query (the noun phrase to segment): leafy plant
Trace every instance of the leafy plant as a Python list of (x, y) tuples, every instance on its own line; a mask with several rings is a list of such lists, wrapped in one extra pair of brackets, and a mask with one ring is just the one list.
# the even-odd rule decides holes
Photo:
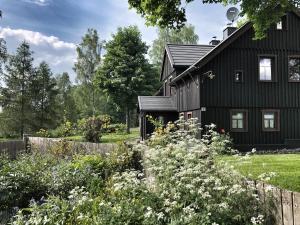
[(103, 123), (104, 123), (101, 117), (91, 117), (86, 120), (84, 125), (83, 126), (84, 136), (87, 141), (92, 142), (100, 142), (101, 136), (101, 132)]

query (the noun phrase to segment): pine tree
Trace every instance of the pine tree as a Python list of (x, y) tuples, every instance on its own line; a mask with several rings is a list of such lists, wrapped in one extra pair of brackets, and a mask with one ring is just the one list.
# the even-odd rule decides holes
[(0, 90), (1, 95), (3, 103), (3, 112), (7, 121), (12, 129), (16, 131), (22, 136), (26, 132), (30, 131), (31, 124), (32, 118), (31, 95), (31, 84), (33, 80), (35, 72), (34, 73), (32, 52), (28, 43), (24, 42), (17, 48), (16, 54), (9, 56), (8, 60), (8, 64), (6, 66), (6, 71), (3, 75), (3, 79), (4, 85)]

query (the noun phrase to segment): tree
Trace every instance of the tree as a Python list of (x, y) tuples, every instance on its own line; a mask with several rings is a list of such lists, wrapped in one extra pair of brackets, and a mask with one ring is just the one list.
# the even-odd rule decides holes
[(33, 62), (32, 52), (28, 43), (22, 42), (20, 46), (18, 47), (15, 55), (11, 55), (8, 59), (8, 63), (6, 66), (6, 71), (3, 75), (3, 81), (5, 85), (0, 89), (0, 93), (2, 98), (3, 104), (3, 109), (7, 119), (9, 121), (11, 129), (17, 130), (23, 137), (24, 132), (30, 130), (30, 123), (32, 114), (31, 107), (31, 86), (32, 82), (35, 72), (32, 64)]
[(60, 117), (59, 115), (60, 120), (59, 123), (63, 123), (63, 118), (68, 121), (75, 122), (78, 118), (78, 113), (77, 106), (75, 100), (73, 96), (73, 87), (68, 73), (66, 72), (65, 72), (57, 76), (57, 87), (58, 91), (57, 100), (57, 104), (59, 105)]
[(84, 90), (81, 96), (84, 100), (85, 104), (88, 105), (87, 107), (92, 109), (92, 115), (96, 114), (95, 113), (95, 88), (93, 84), (93, 81), (97, 67), (101, 64), (101, 52), (104, 42), (100, 40), (97, 31), (93, 29), (88, 29), (88, 31), (82, 39), (82, 41), (77, 48), (77, 61), (75, 65), (74, 69), (77, 74), (77, 79), (79, 83), (83, 85)]
[(56, 81), (51, 70), (46, 62), (41, 62), (36, 70), (36, 74), (33, 78), (31, 88), (31, 94), (34, 119), (32, 122), (33, 130), (37, 130), (42, 128), (46, 129), (47, 128), (51, 128), (55, 127), (57, 119), (57, 115), (56, 98), (58, 92), (56, 88)]
[(130, 133), (130, 111), (136, 107), (137, 100), (137, 96), (149, 89), (151, 85), (149, 80), (153, 80), (153, 74), (149, 74), (149, 68), (151, 68), (145, 56), (147, 53), (148, 47), (145, 42), (142, 41), (140, 32), (136, 26), (130, 26), (123, 28), (119, 28), (116, 34), (112, 34), (112, 40), (106, 44), (106, 54), (104, 58), (103, 64), (99, 70), (96, 81), (101, 89), (109, 96), (110, 100), (116, 104), (121, 111), (123, 111), (126, 116), (127, 132)]
[[(250, 21), (254, 24), (254, 28), (256, 32), (256, 38), (259, 39), (265, 37), (266, 32), (270, 27), (273, 24), (279, 21), (282, 16), (289, 10), (296, 6), (296, 8), (300, 6), (299, 0), (255, 0), (202, 0), (202, 4), (209, 3), (222, 3), (226, 5), (229, 4), (240, 4), (241, 10), (241, 15), (247, 15)], [(183, 0), (185, 1), (173, 0), (168, 1), (162, 0), (128, 0), (129, 4), (131, 8), (135, 8), (139, 14), (146, 18), (147, 24), (152, 25), (157, 25), (161, 27), (178, 28), (183, 27), (186, 21), (186, 15), (185, 6), (189, 3), (195, 0)]]
[(178, 44), (197, 44), (199, 38), (197, 34), (195, 34), (195, 27), (191, 25), (186, 25), (188, 26), (184, 26), (181, 30), (174, 30), (167, 28), (159, 28), (158, 31), (158, 38), (153, 41), (152, 47), (150, 51), (150, 57), (151, 61), (155, 66), (158, 70), (160, 70), (165, 46), (167, 43)]

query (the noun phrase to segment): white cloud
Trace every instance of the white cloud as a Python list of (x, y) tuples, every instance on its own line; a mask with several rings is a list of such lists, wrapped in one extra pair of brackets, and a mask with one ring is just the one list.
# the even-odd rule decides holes
[(69, 72), (70, 76), (73, 81), (75, 80), (75, 74), (72, 68), (76, 59), (76, 46), (74, 43), (62, 41), (58, 37), (52, 36), (48, 36), (41, 33), (28, 30), (21, 29), (3, 28), (0, 27), (0, 38), (4, 38), (6, 40), (9, 52), (15, 52), (15, 50), (20, 44), (24, 40), (30, 44), (31, 48), (34, 52), (35, 65), (45, 60), (49, 64), (55, 74), (65, 72)]
[(59, 38), (54, 36), (46, 36), (40, 33), (41, 32), (37, 32), (21, 29), (12, 29), (8, 27), (9, 28), (0, 28), (0, 38), (4, 38), (5, 39), (9, 37), (14, 37), (19, 39), (20, 40), (24, 40), (30, 44), (37, 45), (42, 45), (44, 44), (49, 45), (56, 49), (60, 49), (64, 48), (75, 49), (76, 45), (72, 43), (66, 42), (59, 40)]
[(34, 4), (41, 6), (45, 6), (49, 4), (50, 0), (24, 0), (22, 1)]

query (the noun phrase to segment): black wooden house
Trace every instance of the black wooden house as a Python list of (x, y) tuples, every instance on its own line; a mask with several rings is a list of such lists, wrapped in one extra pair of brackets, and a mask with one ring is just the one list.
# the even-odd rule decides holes
[(197, 117), (202, 125), (214, 123), (218, 129), (230, 133), (236, 146), (240, 148), (246, 147), (269, 148), (300, 147), (300, 13), (295, 10), (286, 14), (279, 23), (275, 24), (268, 30), (266, 39), (254, 40), (254, 31), (251, 23), (247, 23), (240, 28), (228, 27), (224, 30), (224, 37), (222, 41), (213, 40), (209, 45), (182, 45), (168, 44), (165, 49), (161, 75), (162, 89), (157, 96), (148, 97), (140, 96), (139, 100), (141, 131), (142, 138), (146, 138), (153, 130), (145, 116), (149, 114), (161, 118), (164, 122), (173, 121), (181, 115), (186, 118)]

